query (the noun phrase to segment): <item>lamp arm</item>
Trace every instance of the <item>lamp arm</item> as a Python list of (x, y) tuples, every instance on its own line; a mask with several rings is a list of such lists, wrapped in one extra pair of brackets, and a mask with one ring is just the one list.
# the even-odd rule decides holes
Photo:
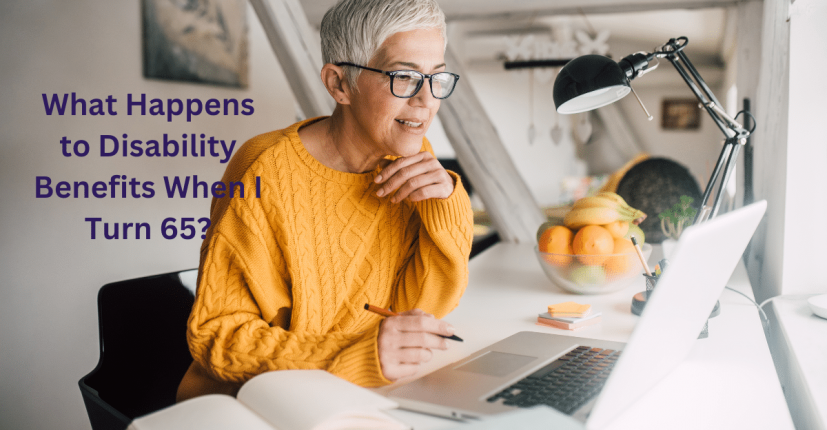
[[(689, 43), (686, 37), (671, 39), (652, 54), (656, 57), (668, 59), (695, 95), (703, 107), (726, 137), (725, 143), (717, 161), (716, 166), (705, 189), (695, 223), (699, 223), (716, 216), (721, 204), (723, 193), (737, 159), (740, 146), (745, 144), (750, 132), (722, 109), (720, 103), (692, 63), (682, 50)], [(719, 182), (719, 176), (720, 180), (715, 198), (711, 206), (707, 205), (715, 184)]]
[[(725, 136), (726, 137), (732, 137), (735, 133), (731, 130), (729, 128), (727, 124), (710, 105), (715, 102), (708, 99), (706, 95), (702, 92), (695, 83), (690, 75), (679, 61), (674, 55), (665, 56), (673, 65), (695, 95), (701, 104), (712, 118), (715, 123)], [(697, 79), (703, 81), (701, 77), (697, 75)]]
[(728, 138), (736, 137), (744, 140), (750, 133), (739, 123), (724, 112), (720, 103), (692, 63), (682, 50), (689, 43), (686, 37), (672, 38), (652, 54), (657, 57), (664, 57), (670, 61), (704, 108), (722, 132)]
[(727, 133), (728, 137), (737, 137), (744, 140), (750, 133), (744, 126), (737, 122), (737, 120), (729, 116), (722, 108), (720, 103), (697, 71), (694, 66), (681, 49), (675, 53), (680, 60), (684, 63), (691, 74), (701, 87), (706, 95), (710, 98), (711, 102), (707, 102), (703, 105), (708, 109), (712, 109), (717, 113), (718, 117), (726, 121), (729, 125), (729, 129), (735, 133), (735, 136), (731, 136)]

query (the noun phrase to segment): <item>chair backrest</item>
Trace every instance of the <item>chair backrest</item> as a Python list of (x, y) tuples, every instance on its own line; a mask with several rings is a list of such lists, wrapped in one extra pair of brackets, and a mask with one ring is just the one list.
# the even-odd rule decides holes
[(98, 293), (100, 356), (97, 367), (78, 381), (93, 429), (125, 429), (134, 418), (174, 404), (178, 385), (192, 361), (186, 341), (186, 323), (194, 301), (193, 270), (165, 274), (107, 284)]

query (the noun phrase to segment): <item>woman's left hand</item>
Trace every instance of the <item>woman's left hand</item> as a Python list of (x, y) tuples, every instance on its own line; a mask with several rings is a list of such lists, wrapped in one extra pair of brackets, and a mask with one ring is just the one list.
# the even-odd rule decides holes
[(391, 198), (391, 202), (398, 203), (405, 199), (415, 202), (433, 198), (445, 199), (451, 195), (455, 186), (453, 179), (436, 159), (427, 150), (411, 156), (398, 158), (386, 166), (375, 179), (376, 183), (383, 184), (375, 195), (380, 197), (389, 195), (397, 190), (395, 195)]

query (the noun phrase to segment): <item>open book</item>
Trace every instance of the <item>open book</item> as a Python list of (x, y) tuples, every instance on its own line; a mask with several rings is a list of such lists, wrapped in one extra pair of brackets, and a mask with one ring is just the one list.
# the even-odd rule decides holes
[(197, 397), (134, 420), (127, 430), (217, 430), (234, 429), (257, 430), (308, 430), (375, 429), (403, 430), (411, 428), (382, 412), (399, 406), (393, 401), (321, 370), (279, 370), (258, 375), (243, 385), (236, 398), (225, 395), (209, 395)]

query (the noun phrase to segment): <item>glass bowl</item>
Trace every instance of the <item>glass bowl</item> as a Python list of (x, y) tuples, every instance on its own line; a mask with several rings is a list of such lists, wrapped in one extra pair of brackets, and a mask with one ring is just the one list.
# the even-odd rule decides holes
[[(637, 253), (633, 251), (619, 254), (582, 255), (544, 253), (539, 251), (539, 247), (535, 245), (535, 253), (540, 264), (547, 277), (555, 284), (566, 291), (577, 294), (604, 294), (618, 291), (628, 286), (633, 282), (643, 279), (642, 275), (644, 271)], [(644, 258), (648, 259), (652, 251), (652, 245), (644, 243), (641, 248)]]

